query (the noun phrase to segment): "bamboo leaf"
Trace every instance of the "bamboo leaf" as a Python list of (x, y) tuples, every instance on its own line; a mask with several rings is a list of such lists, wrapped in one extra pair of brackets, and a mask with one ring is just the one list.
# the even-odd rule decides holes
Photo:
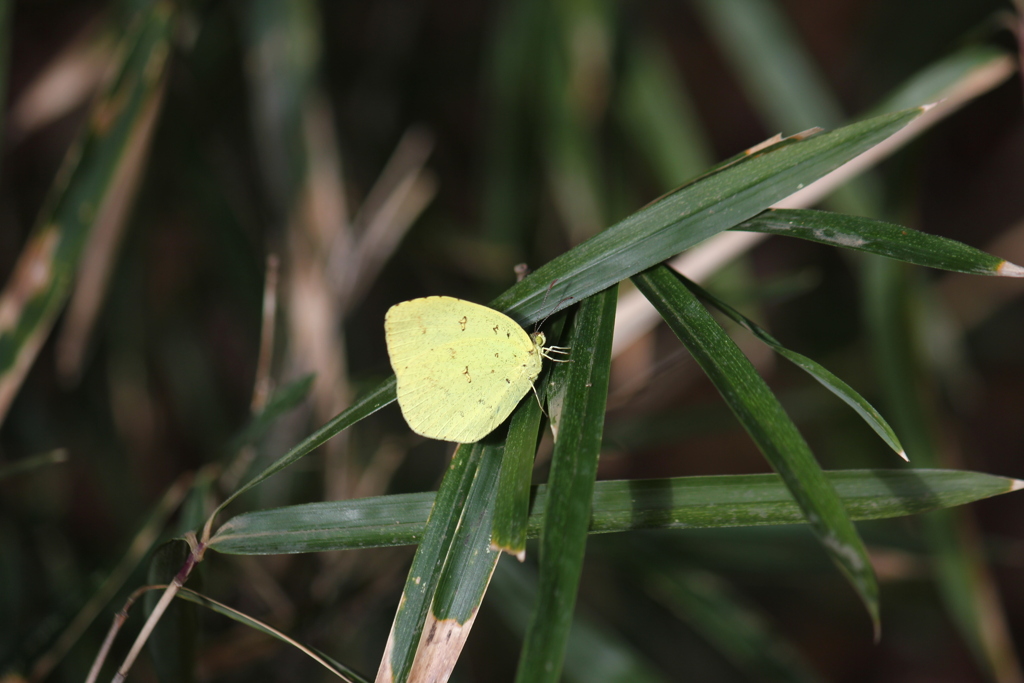
[(815, 210), (769, 210), (736, 226), (733, 230), (754, 232), (798, 238), (819, 243), (878, 255), (917, 265), (962, 273), (1014, 277), (1024, 277), (1024, 268), (960, 242), (876, 219)]
[(720, 299), (680, 274), (680, 278), (690, 290), (713, 305), (781, 355), (805, 371), (857, 412), (872, 429), (904, 460), (908, 459), (894, 431), (873, 406), (849, 385), (812, 359), (786, 348), (765, 330)]
[(530, 499), (530, 483), (542, 415), (540, 405), (537, 401), (525, 400), (516, 410), (512, 417), (502, 459), (491, 543), (491, 547), (514, 555), (522, 562), (525, 558)]
[[(595, 482), (589, 533), (616, 533), (635, 530), (739, 527), (806, 523), (801, 511), (777, 474), (754, 474)], [(275, 554), (319, 552), (348, 549), (419, 544), (435, 498), (433, 491), (290, 506), (239, 514), (224, 523), (209, 544), (209, 549), (228, 554)], [(1024, 484), (1017, 480), (970, 471), (930, 469), (846, 470), (825, 472), (852, 520), (892, 518), (963, 505), (1020, 489)], [(547, 484), (532, 487), (528, 537), (537, 538), (549, 500)]]
[(561, 673), (584, 555), (599, 453), (601, 446), (610, 369), (610, 354), (617, 291), (611, 289), (582, 302), (575, 316), (569, 342), (572, 352), (572, 361), (561, 366), (567, 377), (567, 400), (561, 412), (548, 483), (550, 494), (540, 538), (538, 596), (520, 655), (516, 680), (525, 682), (558, 681)]
[(232, 620), (294, 647), (302, 651), (347, 683), (368, 683), (368, 679), (364, 677), (314, 648), (304, 646), (280, 631), (239, 611), (187, 588), (181, 588), (176, 597), (207, 608)]
[[(479, 465), (456, 530), (450, 541), (431, 601), (430, 612), (422, 625), (413, 663), (407, 680), (416, 681), (448, 680), (473, 625), (478, 610), (501, 552), (491, 547), (494, 506), (503, 448), (498, 443), (483, 444)], [(399, 671), (394, 680), (405, 680)], [(410, 581), (422, 579), (410, 573)], [(391, 647), (390, 652), (394, 662), (396, 651)]]
[(773, 394), (735, 344), (672, 271), (663, 265), (633, 278), (638, 288), (654, 305), (717, 388), (771, 465), (781, 476), (828, 553), (851, 582), (867, 608), (878, 634), (879, 622), (877, 581), (863, 544), (834, 489), (819, 467), (806, 443)]
[(283, 456), (250, 480), (222, 502), (210, 517), (206, 524), (210, 525), (217, 514), (240, 495), (314, 450), (338, 433), (395, 400), (396, 381), (394, 375), (358, 398), (352, 405), (291, 449)]
[(424, 534), (412, 563), (377, 676), (379, 682), (405, 681), (409, 678), (442, 573), (463, 517), (463, 512), (477, 476), (486, 448), (478, 443), (458, 446), (443, 480), (423, 530)]
[[(542, 267), (513, 286), (491, 304), (525, 325), (541, 320), (552, 313), (608, 287), (762, 211), (781, 198), (825, 174), (898, 131), (922, 112), (920, 108), (881, 116), (805, 139), (791, 139), (751, 154), (660, 199)], [(233, 494), (215, 511), (214, 516), (237, 496), (307, 454), (334, 435), (395, 399), (395, 380), (392, 376), (359, 398), (353, 406), (337, 416)], [(4, 352), (0, 335), (0, 359)]]
[(122, 63), (106, 91), (95, 101), (87, 128), (68, 152), (33, 231), (8, 282), (0, 296), (0, 307), (6, 314), (0, 329), (0, 421), (4, 416), (70, 292), (76, 269), (96, 219), (108, 198), (117, 198), (116, 178), (123, 164), (132, 157), (131, 151), (148, 144), (162, 101), (175, 13), (170, 3), (154, 3), (145, 11), (121, 44)]
[(490, 305), (525, 325), (531, 324), (573, 303), (609, 287), (755, 215), (889, 137), (919, 115), (923, 109), (912, 109), (858, 122), (839, 129), (784, 144), (772, 146), (667, 195), (541, 267), (494, 300)]
[[(550, 363), (547, 371), (534, 384), (536, 401), (523, 401), (511, 419), (502, 460), (491, 541), (492, 547), (516, 556), (520, 562), (524, 561), (530, 508), (530, 485), (543, 411), (540, 405), (548, 400), (551, 414), (558, 415), (562, 410), (551, 401), (550, 382), (548, 378), (552, 376), (552, 364), (555, 370), (563, 365)], [(551, 344), (559, 344), (565, 320), (565, 315), (560, 315), (547, 326), (547, 337)]]

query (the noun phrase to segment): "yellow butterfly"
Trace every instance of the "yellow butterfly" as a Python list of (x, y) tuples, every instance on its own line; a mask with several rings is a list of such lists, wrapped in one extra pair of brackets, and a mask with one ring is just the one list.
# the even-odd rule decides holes
[(429, 438), (462, 443), (473, 443), (483, 438), (503, 422), (533, 385), (540, 372), (543, 358), (558, 360), (551, 354), (566, 354), (567, 349), (545, 345), (545, 335), (539, 332), (531, 336), (510, 317), (487, 307), (451, 297), (434, 296), (402, 302), (391, 307), (385, 317), (385, 331), (388, 354), (397, 379), (397, 397), (403, 416), (413, 431)]

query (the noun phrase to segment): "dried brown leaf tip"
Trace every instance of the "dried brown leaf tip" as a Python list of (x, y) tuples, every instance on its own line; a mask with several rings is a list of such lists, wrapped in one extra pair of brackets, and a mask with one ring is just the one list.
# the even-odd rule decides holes
[(1001, 276), (1008, 277), (1015, 277), (1017, 278), (1024, 277), (1024, 267), (1018, 265), (1005, 260), (996, 268), (996, 272)]
[(428, 616), (426, 621), (416, 657), (408, 679), (412, 683), (422, 683), (448, 680), (459, 657), (473, 624), (475, 617), (475, 611), (473, 616), (463, 624), (454, 619), (437, 620), (433, 615)]

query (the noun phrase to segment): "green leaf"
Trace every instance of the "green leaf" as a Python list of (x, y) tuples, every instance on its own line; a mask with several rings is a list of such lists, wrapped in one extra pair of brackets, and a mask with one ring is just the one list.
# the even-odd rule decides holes
[(315, 375), (311, 374), (300, 378), (274, 391), (269, 400), (260, 413), (252, 418), (248, 424), (233, 438), (225, 450), (228, 455), (232, 456), (244, 446), (260, 441), (266, 434), (274, 423), (283, 415), (296, 407), (306, 399), (315, 380)]
[(393, 374), (390, 378), (361, 396), (348, 408), (325, 424), (312, 434), (291, 449), (284, 455), (229, 496), (211, 515), (208, 524), (228, 505), (240, 495), (314, 450), (341, 431), (354, 424), (395, 400), (396, 394), (396, 381)]
[(583, 562), (599, 453), (601, 446), (610, 370), (610, 355), (617, 291), (610, 289), (599, 295), (585, 300), (576, 312), (570, 337), (571, 362), (559, 366), (566, 376), (567, 398), (560, 415), (548, 483), (550, 497), (540, 537), (538, 597), (521, 651), (516, 681), (559, 681)]
[(732, 228), (737, 231), (745, 231), (799, 238), (824, 244), (878, 255), (917, 265), (962, 273), (1016, 277), (1024, 277), (1024, 268), (960, 242), (876, 219), (815, 210), (769, 210)]
[(538, 401), (525, 400), (521, 403), (512, 416), (502, 458), (491, 542), (492, 547), (516, 556), (521, 562), (525, 557), (530, 500), (530, 485), (542, 414)]
[[(613, 533), (645, 529), (675, 529), (739, 527), (806, 523), (799, 508), (778, 474), (754, 474), (595, 482), (589, 533)], [(240, 514), (222, 525), (207, 547), (225, 554), (275, 554), (319, 552), (359, 548), (409, 545), (420, 542), (435, 498), (433, 491), (290, 506)], [(1020, 489), (1024, 484), (1016, 480), (976, 472), (953, 470), (908, 469), (904, 470), (846, 470), (825, 472), (852, 520), (865, 520), (898, 517), (962, 505)], [(549, 497), (547, 485), (534, 486), (527, 536), (538, 537)]]
[(421, 635), (425, 624), (455, 538), (463, 519), (463, 512), (476, 480), (486, 448), (480, 443), (459, 446), (443, 479), (430, 513), (420, 545), (413, 560), (376, 680), (391, 681), (406, 681), (412, 671)]
[(851, 582), (864, 603), (878, 632), (879, 621), (877, 580), (863, 544), (834, 489), (819, 467), (806, 443), (773, 394), (741, 351), (672, 271), (663, 265), (633, 278), (636, 285), (658, 310), (714, 384), (771, 465), (783, 478), (829, 555)]
[(147, 144), (162, 100), (175, 16), (171, 3), (155, 3), (140, 15), (117, 52), (123, 59), (105, 91), (95, 99), (88, 124), (67, 154), (12, 276), (0, 297), (8, 321), (0, 332), (0, 421), (4, 415), (71, 290), (82, 253), (90, 235), (98, 213), (108, 199), (122, 189), (116, 181), (125, 161), (131, 158), (130, 149)]
[[(923, 371), (918, 359), (923, 329), (920, 318), (926, 296), (918, 273), (893, 260), (867, 259), (865, 263), (865, 308), (870, 336), (883, 390), (895, 422), (918, 461), (937, 467), (944, 460), (941, 430), (937, 424), (939, 408), (934, 403), (934, 380)], [(1016, 674), (1015, 655), (1005, 641), (1005, 617), (992, 596), (992, 578), (977, 538), (978, 531), (967, 518), (948, 511), (924, 516), (923, 529), (936, 569), (935, 576), (937, 587), (952, 620), (980, 666), (995, 679)]]
[[(825, 174), (898, 131), (922, 112), (919, 108), (875, 118), (805, 139), (793, 139), (753, 153), (660, 199), (593, 238), (546, 264), (505, 292), (491, 304), (526, 326), (608, 287), (762, 211), (775, 202)], [(395, 399), (395, 380), (392, 376), (357, 400), (356, 404), (340, 414), (233, 494), (215, 511), (214, 516), (237, 496), (315, 449), (329, 438)]]
[(872, 429), (898, 454), (906, 461), (907, 457), (894, 431), (872, 405), (851, 387), (839, 378), (815, 361), (785, 347), (765, 330), (727, 304), (684, 276), (678, 275), (689, 289), (710, 303), (772, 348), (778, 353), (805, 371), (857, 412)]
[[(547, 365), (547, 371), (534, 383), (536, 401), (527, 400), (521, 403), (511, 419), (502, 459), (491, 540), (492, 547), (516, 556), (520, 561), (524, 561), (530, 506), (530, 485), (539, 436), (542, 413), (541, 403), (551, 399), (547, 389), (552, 368), (562, 365), (552, 362)], [(547, 326), (547, 338), (551, 344), (559, 344), (565, 320), (565, 316), (560, 314)]]
[(205, 607), (234, 621), (258, 631), (305, 652), (316, 661), (347, 683), (368, 683), (368, 679), (314, 648), (305, 647), (290, 637), (266, 624), (225, 605), (186, 588), (181, 588), (175, 597), (185, 600), (197, 605)]
[[(481, 445), (482, 452), (478, 469), (464, 506), (459, 506), (461, 518), (443, 559), (443, 565), (432, 597), (429, 616), (421, 626), (421, 633), (415, 642), (408, 642), (409, 646), (416, 646), (414, 663), (408, 675), (410, 680), (448, 680), (468, 636), (501, 552), (491, 547), (494, 506), (503, 448), (500, 444), (492, 442)], [(422, 582), (422, 577), (410, 571), (408, 582)], [(396, 660), (396, 651), (394, 647), (389, 649), (392, 661)], [(393, 680), (402, 681), (407, 679), (397, 674)]]
[(921, 113), (922, 109), (913, 109), (858, 122), (837, 130), (765, 149), (665, 196), (541, 267), (505, 292), (490, 304), (524, 325), (528, 325), (683, 251), (711, 236), (750, 218), (882, 141), (903, 127)]

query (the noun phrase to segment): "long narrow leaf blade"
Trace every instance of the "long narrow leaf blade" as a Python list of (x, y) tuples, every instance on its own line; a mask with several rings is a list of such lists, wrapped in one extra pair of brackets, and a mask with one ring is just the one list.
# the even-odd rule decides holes
[(232, 620), (294, 647), (305, 653), (334, 674), (342, 681), (346, 683), (368, 683), (367, 679), (352, 670), (313, 648), (305, 646), (278, 630), (260, 621), (226, 605), (187, 588), (181, 588), (176, 597), (207, 608)]
[(492, 547), (514, 555), (521, 561), (525, 559), (530, 497), (530, 483), (542, 414), (538, 401), (526, 400), (518, 407), (512, 417), (502, 459), (491, 543)]
[(876, 219), (823, 211), (779, 209), (767, 211), (736, 226), (733, 230), (746, 231), (804, 239), (828, 245), (870, 253), (917, 265), (962, 273), (1011, 277), (1024, 277), (1024, 268), (960, 242)]
[(849, 385), (815, 361), (803, 355), (786, 348), (765, 330), (720, 299), (685, 277), (679, 275), (689, 289), (724, 313), (778, 353), (802, 369), (855, 410), (874, 431), (899, 455), (907, 461), (907, 457), (894, 431), (873, 406)]
[[(590, 533), (613, 533), (644, 529), (683, 529), (798, 524), (806, 521), (791, 494), (777, 474), (754, 474), (595, 482), (590, 525)], [(348, 549), (419, 544), (436, 495), (431, 492), (305, 504), (240, 514), (222, 525), (207, 547), (224, 554), (275, 554), (319, 552)], [(977, 472), (954, 470), (905, 469), (825, 471), (852, 520), (891, 518), (958, 506), (1021, 489), (1024, 482)], [(527, 536), (538, 537), (548, 501), (547, 485), (535, 486)]]
[(361, 396), (349, 407), (291, 449), (284, 455), (237, 490), (222, 503), (211, 516), (210, 520), (240, 495), (314, 450), (341, 431), (354, 424), (395, 400), (396, 394), (396, 377), (391, 377)]
[(430, 611), (422, 628), (413, 665), (408, 676), (409, 681), (447, 680), (451, 674), (472, 627), (492, 574), (502, 553), (491, 547), (491, 532), (494, 514), (494, 504), (503, 449), (500, 444), (488, 443), (483, 445), (478, 469), (461, 514), (461, 520), (450, 543), (432, 600)]
[(610, 353), (617, 291), (610, 289), (581, 303), (575, 317), (569, 343), (572, 349), (571, 361), (562, 366), (566, 376), (566, 401), (560, 415), (548, 486), (551, 495), (540, 538), (538, 597), (520, 655), (516, 681), (533, 683), (559, 680), (566, 648), (584, 555), (599, 453), (601, 448), (604, 418), (610, 374)]
[[(942, 443), (941, 430), (936, 428), (935, 417), (940, 412), (928, 390), (929, 380), (915, 361), (918, 357), (917, 346), (923, 333), (911, 311), (920, 306), (924, 297), (915, 287), (914, 272), (892, 260), (868, 258), (865, 262), (865, 310), (883, 389), (894, 419), (915, 455), (915, 461), (940, 465), (949, 446)], [(982, 669), (992, 672), (993, 680), (1021, 680), (1021, 666), (1009, 642), (1006, 618), (995, 592), (994, 581), (978, 541), (979, 532), (970, 522), (970, 518), (947, 511), (923, 517), (923, 527), (936, 568), (936, 584), (950, 617)]]
[[(711, 236), (756, 215), (775, 202), (820, 177), (900, 130), (924, 110), (918, 108), (877, 117), (809, 138), (772, 146), (664, 197), (552, 261), (512, 287), (492, 303), (493, 308), (504, 311), (524, 325), (535, 322), (670, 257)], [(217, 511), (241, 493), (307, 454), (346, 427), (395, 400), (393, 376), (361, 397), (358, 401), (232, 495)]]
[(133, 148), (148, 144), (163, 98), (175, 13), (170, 3), (155, 3), (140, 18), (118, 52), (124, 57), (117, 76), (94, 105), (88, 127), (66, 156), (64, 164), (6, 287), (0, 294), (0, 307), (5, 316), (0, 325), (0, 422), (3, 418), (56, 318), (67, 300), (82, 253), (101, 208), (119, 189), (114, 181)]
[(918, 116), (924, 109), (916, 108), (861, 121), (842, 128), (783, 145), (776, 145), (667, 195), (543, 266), (508, 290), (490, 304), (525, 325), (538, 321), (551, 313), (607, 288), (755, 215), (886, 139)]
[(663, 265), (635, 277), (634, 281), (645, 296), (653, 303), (717, 388), (771, 465), (782, 477), (830, 556), (851, 582), (864, 603), (878, 632), (879, 617), (877, 580), (863, 544), (834, 489), (818, 465), (805, 441), (770, 390), (735, 344), (673, 272)]
[(377, 675), (376, 680), (382, 683), (408, 680), (423, 631), (446, 558), (451, 551), (451, 545), (462, 519), (464, 507), (479, 469), (483, 451), (482, 444), (471, 444), (458, 447), (442, 482), (424, 530), (424, 535), (413, 560)]

